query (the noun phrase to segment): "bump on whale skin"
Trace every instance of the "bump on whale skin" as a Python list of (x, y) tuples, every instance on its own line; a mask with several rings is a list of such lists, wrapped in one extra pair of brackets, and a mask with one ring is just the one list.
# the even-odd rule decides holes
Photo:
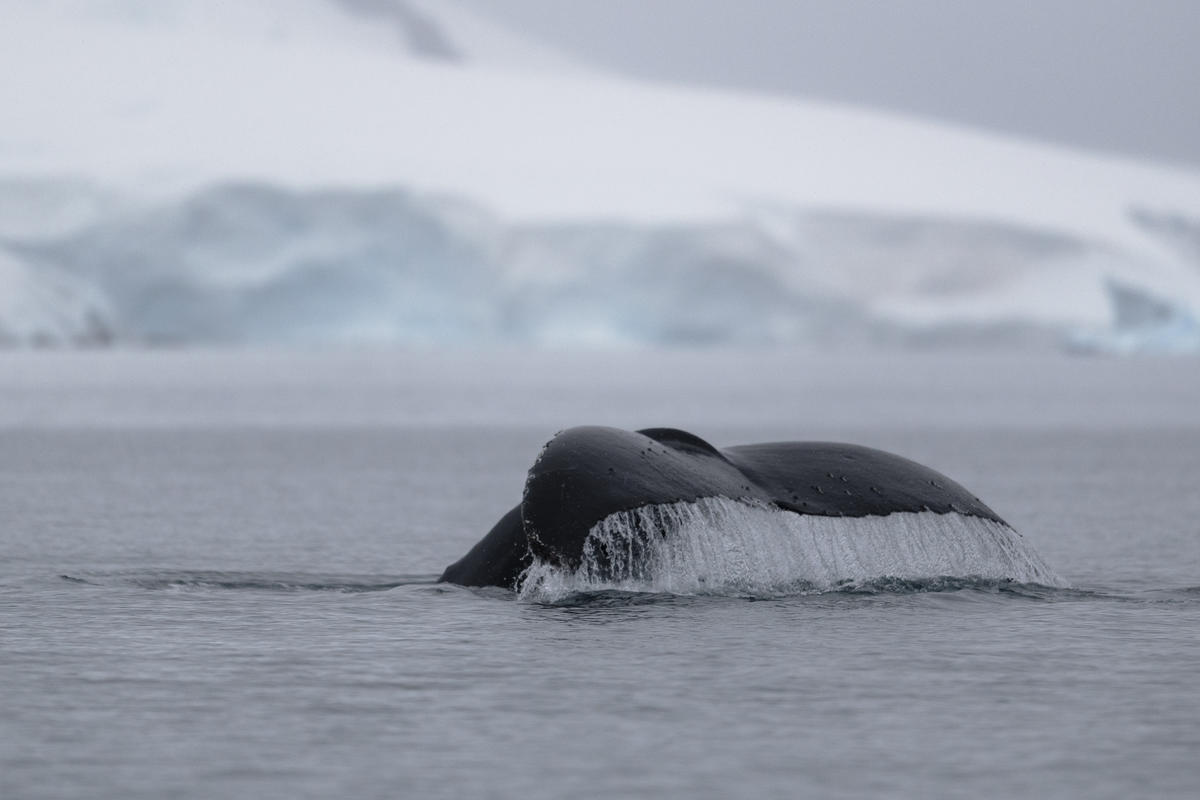
[(571, 568), (578, 567), (589, 531), (609, 515), (645, 506), (694, 501), (707, 497), (754, 501), (799, 514), (838, 517), (884, 516), (896, 512), (956, 513), (1007, 523), (965, 488), (936, 471), (898, 455), (858, 445), (827, 442), (787, 442), (754, 444), (718, 449), (694, 434), (672, 428), (653, 428), (635, 432), (600, 426), (583, 426), (562, 431), (549, 441), (528, 474), (522, 502), (511, 510), (463, 558), (448, 567), (439, 580), (469, 586), (516, 587), (533, 558)]

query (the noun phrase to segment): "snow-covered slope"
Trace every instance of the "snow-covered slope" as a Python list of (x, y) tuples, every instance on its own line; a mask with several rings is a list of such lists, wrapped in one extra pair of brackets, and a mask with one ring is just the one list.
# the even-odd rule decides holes
[[(307, 338), (459, 340), (510, 334), (542, 340), (759, 341), (926, 339), (948, 330), (987, 329), (1018, 341), (1078, 327), (1101, 334), (1116, 321), (1109, 282), (1115, 279), (1194, 315), (1200, 307), (1200, 264), (1191, 244), (1200, 228), (1200, 175), (848, 107), (642, 83), (606, 76), (491, 25), (449, 2), (366, 0), (46, 0), (0, 0), (0, 186), (97, 186), (122, 200), (88, 226), (7, 236), (7, 247), (32, 263), (62, 268), (106, 292), (132, 336), (229, 340)], [(249, 193), (270, 207), (230, 221), (218, 268), (193, 228), (168, 221)], [(397, 195), (448, 237), (438, 248), (394, 233)], [(276, 323), (248, 294), (290, 280)], [(436, 322), (468, 287), (470, 323)], [(473, 252), (471, 280), (448, 279), (463, 252)], [(269, 237), (273, 244), (240, 252), (236, 243)], [(20, 227), (0, 218), (0, 238)], [(278, 222), (297, 213), (304, 225)]]
[(89, 285), (51, 268), (33, 269), (9, 253), (0, 249), (0, 346), (95, 346), (109, 343), (114, 337), (114, 326), (105, 303)]

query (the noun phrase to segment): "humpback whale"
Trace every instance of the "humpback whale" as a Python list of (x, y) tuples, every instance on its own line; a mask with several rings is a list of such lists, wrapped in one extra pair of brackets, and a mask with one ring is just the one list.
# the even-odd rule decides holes
[[(617, 557), (589, 545), (589, 538), (615, 515), (642, 520), (638, 548), (657, 537), (671, 536), (667, 516), (627, 515), (642, 509), (661, 509), (718, 498), (806, 519), (886, 517), (907, 512), (964, 517), (986, 521), (986, 527), (1016, 536), (1002, 518), (961, 485), (932, 469), (895, 454), (853, 444), (826, 442), (782, 442), (741, 445), (719, 449), (694, 434), (671, 428), (654, 428), (635, 431), (587, 425), (563, 430), (547, 443), (527, 475), (523, 497), (465, 556), (445, 569), (440, 580), (461, 585), (518, 588), (532, 563), (548, 564), (567, 570), (578, 569), (585, 560), (600, 561)], [(605, 563), (590, 563), (590, 568), (606, 569)], [(621, 555), (637, 558), (636, 551)]]

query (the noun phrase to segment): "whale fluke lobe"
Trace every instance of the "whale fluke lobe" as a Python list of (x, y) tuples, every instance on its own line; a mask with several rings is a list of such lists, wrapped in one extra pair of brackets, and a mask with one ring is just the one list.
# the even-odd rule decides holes
[[(750, 525), (788, 539), (793, 561), (798, 541), (813, 534), (854, 539), (847, 547), (878, 541), (876, 523), (838, 523), (837, 518), (896, 519), (896, 536), (919, 537), (905, 563), (880, 561), (858, 553), (852, 561), (913, 572), (950, 567), (972, 569), (972, 563), (933, 559), (922, 565), (914, 554), (936, 549), (937, 537), (952, 529), (955, 536), (986, 535), (994, 552), (1013, 550), (1001, 539), (1019, 537), (999, 516), (958, 483), (936, 471), (898, 455), (858, 445), (826, 442), (781, 442), (717, 448), (694, 434), (668, 427), (632, 431), (590, 425), (561, 431), (546, 444), (527, 476), (523, 497), (466, 556), (446, 569), (440, 580), (464, 585), (518, 588), (532, 567), (619, 577), (643, 576), (662, 566), (660, 540), (695, 535), (697, 525), (715, 526), (694, 555), (712, 569), (722, 547), (720, 526), (726, 525), (730, 552), (744, 550), (758, 533), (734, 533), (731, 526)], [(620, 555), (615, 555), (611, 535), (615, 525), (623, 531)], [(956, 552), (972, 551), (972, 544), (956, 541)], [(838, 561), (828, 552), (821, 557), (826, 564)], [(804, 546), (821, 549), (819, 537)], [(668, 560), (673, 564), (687, 556), (676, 553)], [(917, 535), (922, 519), (930, 520)]]

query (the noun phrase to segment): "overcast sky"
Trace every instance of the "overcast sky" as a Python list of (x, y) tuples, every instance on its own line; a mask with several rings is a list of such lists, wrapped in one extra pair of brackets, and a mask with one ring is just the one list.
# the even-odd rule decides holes
[(791, 93), (913, 112), (1057, 141), (1200, 166), (1200, 0), (460, 0), (467, 5), (596, 62), (640, 76)]

